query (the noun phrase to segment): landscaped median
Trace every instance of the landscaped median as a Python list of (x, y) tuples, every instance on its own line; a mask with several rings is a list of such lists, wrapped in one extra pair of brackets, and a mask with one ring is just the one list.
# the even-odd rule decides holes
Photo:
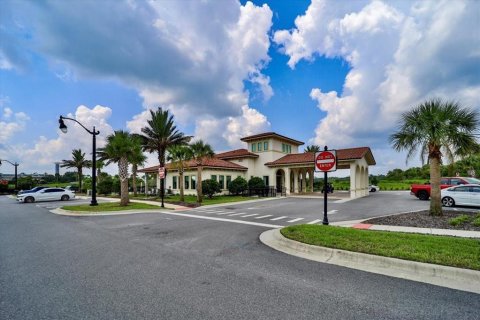
[(131, 211), (135, 211), (139, 210), (143, 211), (156, 209), (157, 210), (161, 209), (163, 210), (166, 208), (162, 208), (157, 205), (146, 204), (144, 203), (131, 202), (126, 206), (121, 206), (119, 202), (103, 202), (105, 203), (100, 203), (96, 206), (91, 206), (88, 204), (77, 205), (65, 206), (61, 207), (62, 210), (77, 213), (83, 213), (92, 214), (108, 212)]
[(455, 237), (383, 231), (361, 230), (351, 228), (317, 225), (295, 225), (281, 229), (282, 235), (289, 239), (312, 245), (395, 258), (442, 265), (476, 270), (480, 270), (480, 239), (459, 238)]
[(462, 238), (421, 234), (366, 230), (360, 230), (351, 228), (319, 225), (295, 225), (280, 229), (274, 229), (263, 232), (260, 236), (260, 240), (269, 247), (288, 254), (314, 261), (405, 279), (422, 282), (480, 294), (480, 239)]

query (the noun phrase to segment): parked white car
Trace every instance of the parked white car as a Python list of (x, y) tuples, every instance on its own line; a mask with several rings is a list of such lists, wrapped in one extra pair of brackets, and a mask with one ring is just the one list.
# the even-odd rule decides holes
[(17, 201), (22, 202), (31, 203), (37, 201), (53, 201), (58, 200), (65, 201), (76, 198), (74, 192), (60, 188), (45, 188), (35, 192), (31, 192), (17, 195)]
[(451, 207), (457, 205), (476, 206), (480, 206), (480, 185), (476, 184), (467, 184), (463, 185), (455, 186), (440, 190), (441, 194), (442, 204), (447, 207)]
[(380, 190), (380, 187), (379, 187), (375, 185), (369, 185), (369, 192), (376, 192)]

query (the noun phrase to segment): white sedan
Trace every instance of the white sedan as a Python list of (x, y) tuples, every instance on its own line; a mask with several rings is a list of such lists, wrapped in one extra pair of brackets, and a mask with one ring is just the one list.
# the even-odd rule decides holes
[(17, 195), (17, 201), (22, 202), (31, 203), (37, 201), (53, 201), (57, 200), (66, 201), (75, 198), (75, 194), (71, 191), (60, 188), (45, 188), (35, 192), (20, 194)]
[(457, 205), (476, 206), (480, 206), (480, 185), (476, 184), (467, 184), (447, 188), (441, 190), (441, 194), (442, 204), (447, 207), (451, 207)]
[(380, 190), (380, 188), (378, 186), (374, 185), (369, 185), (368, 188), (369, 188), (369, 192), (376, 192)]

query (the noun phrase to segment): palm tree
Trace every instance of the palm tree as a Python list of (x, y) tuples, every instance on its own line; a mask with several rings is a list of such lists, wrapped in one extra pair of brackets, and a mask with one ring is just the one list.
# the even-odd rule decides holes
[[(146, 151), (150, 153), (157, 152), (160, 167), (165, 167), (165, 156), (167, 148), (168, 148), (174, 145), (183, 145), (188, 143), (191, 138), (178, 131), (173, 119), (173, 115), (170, 115), (168, 110), (164, 110), (159, 108), (155, 111), (150, 110), (151, 115), (151, 119), (146, 122), (149, 124), (141, 129), (143, 134), (138, 135), (142, 138), (142, 145), (143, 151)], [(161, 206), (164, 207), (165, 180), (161, 179), (160, 195), (161, 197)]]
[(99, 183), (101, 179), (100, 174), (101, 176), (101, 171), (105, 166), (105, 164), (103, 160), (97, 159), (96, 163), (96, 167), (97, 173), (96, 172), (97, 179), (97, 183)]
[(119, 173), (121, 188), (120, 196), (121, 198), (120, 205), (125, 206), (129, 204), (128, 185), (128, 168), (129, 162), (132, 156), (135, 156), (135, 142), (131, 135), (127, 131), (120, 130), (113, 132), (115, 133), (108, 136), (106, 146), (98, 149), (98, 153), (101, 160), (105, 161), (106, 165), (112, 163), (118, 163)]
[(478, 150), (479, 146), (475, 139), (475, 132), (478, 128), (480, 122), (478, 112), (463, 108), (456, 102), (445, 101), (438, 99), (432, 99), (426, 101), (409, 111), (402, 114), (398, 127), (398, 131), (390, 136), (390, 141), (396, 151), (407, 150), (407, 160), (419, 150), (423, 164), (427, 155), (430, 168), (431, 196), (430, 209), (430, 215), (442, 215), (440, 184), (441, 177), (440, 168), (442, 161), (442, 156), (446, 156), (449, 161), (453, 162), (455, 156), (466, 156)]
[(137, 187), (136, 183), (138, 166), (143, 166), (147, 158), (143, 153), (142, 151), (141, 138), (136, 135), (132, 135), (132, 137), (134, 144), (134, 148), (133, 153), (129, 160), (132, 165), (132, 184), (134, 195), (135, 196), (137, 196)]
[(83, 175), (82, 172), (82, 168), (89, 168), (92, 166), (92, 162), (90, 160), (86, 160), (85, 157), (85, 153), (82, 153), (81, 149), (75, 149), (73, 150), (72, 151), (72, 160), (62, 160), (62, 162), (61, 167), (72, 168), (76, 168), (77, 170), (77, 174), (79, 185), (79, 190), (81, 193), (82, 189), (82, 179)]
[(192, 153), (191, 149), (187, 146), (180, 145), (176, 145), (168, 148), (168, 155), (167, 160), (171, 162), (173, 168), (179, 171), (179, 176), (180, 201), (185, 202), (184, 195), (184, 186), (183, 175), (185, 170), (188, 166), (188, 162), (192, 157)]
[(196, 184), (197, 192), (197, 204), (201, 204), (203, 199), (202, 194), (202, 178), (203, 160), (207, 158), (211, 158), (214, 156), (214, 152), (212, 148), (209, 144), (204, 143), (202, 140), (198, 140), (190, 145), (191, 153), (192, 151), (192, 156), (196, 163), (197, 167), (197, 186)]
[(312, 144), (314, 145), (310, 145), (306, 147), (304, 151), (305, 153), (308, 152), (315, 152), (313, 153), (319, 152), (321, 151), (321, 147), (318, 145)]

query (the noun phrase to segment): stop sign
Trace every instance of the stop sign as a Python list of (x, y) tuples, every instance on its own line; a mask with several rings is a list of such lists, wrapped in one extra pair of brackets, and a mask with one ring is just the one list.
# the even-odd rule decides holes
[(315, 153), (315, 171), (320, 172), (327, 172), (336, 171), (336, 165), (337, 161), (336, 156), (336, 150), (325, 150), (327, 151), (323, 151)]

